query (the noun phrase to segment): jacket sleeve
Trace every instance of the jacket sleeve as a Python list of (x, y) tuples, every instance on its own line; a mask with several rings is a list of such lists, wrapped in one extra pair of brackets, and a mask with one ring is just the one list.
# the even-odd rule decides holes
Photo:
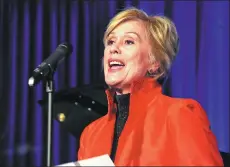
[(88, 126), (87, 126), (82, 133), (80, 139), (80, 144), (77, 156), (77, 160), (79, 160), (77, 161), (85, 159), (86, 156), (85, 147), (87, 144), (86, 138), (87, 134), (87, 130)]
[(216, 139), (210, 128), (210, 124), (207, 117), (205, 112), (198, 102), (194, 100), (186, 100), (181, 107), (175, 107), (172, 112), (170, 112), (168, 119), (168, 124), (172, 141), (173, 149), (173, 153), (176, 153), (173, 156), (174, 162), (176, 165), (191, 166), (224, 166), (223, 161), (219, 152)]

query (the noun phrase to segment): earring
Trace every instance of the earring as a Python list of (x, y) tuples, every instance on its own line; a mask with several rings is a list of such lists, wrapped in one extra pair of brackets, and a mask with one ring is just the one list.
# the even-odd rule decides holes
[(152, 69), (151, 69), (147, 71), (147, 76), (152, 77), (154, 77), (155, 74)]

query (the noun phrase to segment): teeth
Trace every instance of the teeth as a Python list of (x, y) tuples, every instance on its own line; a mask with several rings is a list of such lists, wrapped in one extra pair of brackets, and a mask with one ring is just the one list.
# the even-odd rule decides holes
[(117, 61), (111, 61), (109, 64), (110, 66), (115, 65), (123, 65), (121, 62)]

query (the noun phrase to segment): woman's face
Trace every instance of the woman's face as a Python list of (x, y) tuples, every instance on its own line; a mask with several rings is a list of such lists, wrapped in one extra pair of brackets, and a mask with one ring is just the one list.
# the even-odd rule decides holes
[(136, 80), (140, 78), (145, 76), (147, 71), (150, 66), (149, 59), (149, 55), (151, 48), (149, 41), (146, 35), (145, 27), (141, 21), (134, 20), (130, 20), (119, 25), (110, 33), (105, 42), (104, 57), (104, 69), (105, 81), (107, 84), (109, 86), (120, 90), (122, 94), (129, 93), (131, 84)]

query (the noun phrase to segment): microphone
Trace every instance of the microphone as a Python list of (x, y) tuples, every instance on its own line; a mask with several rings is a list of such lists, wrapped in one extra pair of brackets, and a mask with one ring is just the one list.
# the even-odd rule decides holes
[(71, 44), (65, 43), (63, 43), (59, 45), (58, 46), (54, 52), (45, 60), (33, 71), (32, 75), (29, 79), (28, 81), (28, 85), (31, 87), (36, 85), (38, 83), (44, 78), (47, 77), (55, 71), (57, 67), (65, 58), (69, 57), (73, 50), (73, 48)]

